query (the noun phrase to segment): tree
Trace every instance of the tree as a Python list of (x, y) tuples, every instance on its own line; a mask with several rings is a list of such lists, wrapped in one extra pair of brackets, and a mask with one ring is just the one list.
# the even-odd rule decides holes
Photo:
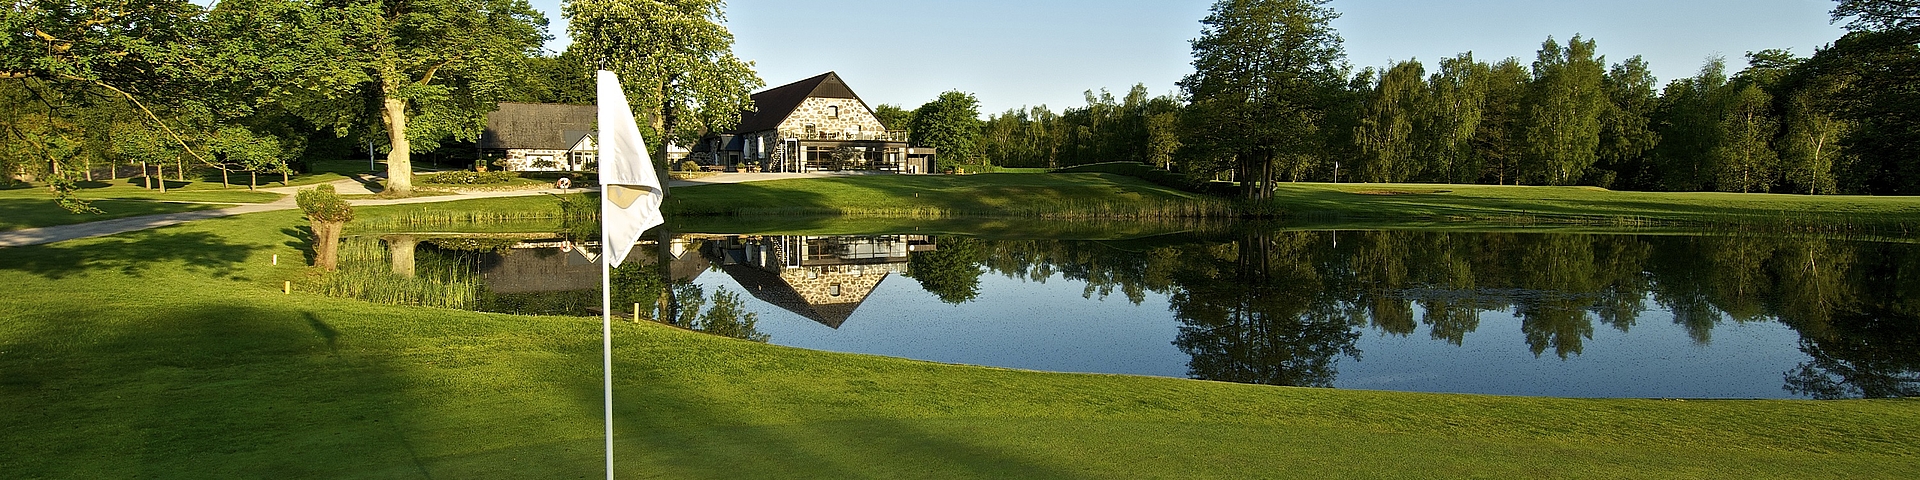
[(1848, 20), (1847, 28), (1856, 31), (1880, 31), (1906, 29), (1920, 27), (1920, 0), (1835, 0), (1839, 3), (1831, 13), (1833, 21)]
[(337, 194), (331, 185), (321, 184), (312, 188), (300, 190), (296, 195), (296, 203), (309, 219), (313, 237), (315, 256), (315, 265), (323, 270), (330, 271), (337, 269), (338, 247), (344, 225), (352, 220), (354, 216), (351, 206)]
[(1421, 122), (1431, 101), (1431, 93), (1426, 86), (1424, 68), (1417, 60), (1397, 63), (1380, 75), (1379, 81), (1366, 103), (1365, 110), (1355, 134), (1356, 142), (1364, 154), (1354, 173), (1356, 179), (1366, 182), (1404, 182), (1419, 174), (1425, 167), (1416, 163), (1416, 122)]
[(959, 237), (942, 238), (938, 249), (934, 251), (913, 252), (910, 257), (908, 276), (916, 280), (922, 288), (946, 303), (958, 305), (976, 299), (979, 294), (979, 278), (984, 272), (980, 265), (986, 258), (985, 248), (981, 240)]
[(874, 115), (881, 124), (891, 132), (903, 134), (909, 134), (913, 113), (897, 105), (891, 104), (882, 104), (874, 107)]
[(1481, 167), (1472, 147), (1472, 140), (1485, 115), (1488, 91), (1488, 65), (1475, 61), (1472, 52), (1440, 60), (1439, 70), (1429, 78), (1430, 107), (1425, 110), (1421, 140), (1426, 145), (1419, 149), (1426, 157), (1425, 162), (1432, 178), (1451, 183), (1467, 183), (1475, 181), (1479, 176)]
[[(370, 137), (384, 132), (387, 154), (387, 191), (397, 195), (409, 195), (412, 188), (411, 152), (432, 150), (444, 139), (475, 140), (485, 126), (485, 115), (498, 107), (496, 102), (509, 97), (514, 78), (522, 73), (525, 58), (534, 56), (545, 37), (546, 19), (523, 0), (281, 0), (294, 6), (299, 20), (281, 23), (279, 35), (304, 41), (294, 53), (323, 59), (305, 65), (305, 79), (316, 85), (313, 95), (300, 101), (295, 110), (339, 134), (356, 133)], [(270, 5), (276, 0), (254, 0), (256, 4)]]
[(1814, 103), (1845, 124), (1847, 130), (1840, 142), (1847, 161), (1839, 176), (1841, 188), (1863, 193), (1908, 195), (1920, 193), (1920, 154), (1920, 28), (1915, 29), (1850, 33), (1814, 54), (1799, 70), (1810, 87), (1804, 90), (1820, 95), (1821, 101)]
[(1717, 96), (1727, 83), (1724, 58), (1710, 57), (1695, 77), (1674, 80), (1665, 87), (1656, 117), (1660, 141), (1655, 151), (1658, 176), (1664, 189), (1676, 191), (1696, 191), (1704, 189), (1711, 183), (1711, 170), (1706, 162), (1712, 151), (1721, 142), (1720, 114)]
[(910, 129), (912, 133), (910, 141), (913, 145), (935, 148), (942, 167), (977, 164), (981, 152), (979, 148), (982, 123), (979, 119), (978, 100), (972, 94), (956, 91), (948, 91), (914, 111)]
[(1771, 115), (1772, 97), (1752, 83), (1743, 81), (1730, 85), (1723, 94), (1719, 129), (1721, 133), (1720, 142), (1710, 152), (1710, 163), (1716, 170), (1716, 184), (1721, 191), (1764, 192), (1771, 188), (1777, 164), (1777, 156), (1770, 144), (1777, 131), (1777, 123)]
[(1486, 100), (1481, 122), (1472, 137), (1474, 154), (1482, 164), (1481, 180), (1497, 184), (1517, 183), (1517, 172), (1523, 139), (1524, 116), (1527, 103), (1527, 85), (1532, 74), (1515, 58), (1508, 58), (1488, 67), (1485, 72)]
[[(570, 21), (569, 32), (587, 64), (618, 74), (640, 125), (650, 127), (657, 160), (666, 158), (668, 144), (692, 145), (706, 131), (726, 131), (737, 125), (741, 111), (752, 108), (750, 92), (765, 85), (752, 68), (754, 63), (741, 60), (732, 53), (733, 36), (724, 26), (723, 0), (568, 0), (563, 6), (563, 15)], [(665, 179), (665, 162), (655, 162)]]
[(169, 109), (197, 109), (206, 87), (234, 70), (217, 68), (223, 64), (200, 57), (205, 25), (200, 19), (205, 10), (184, 0), (20, 0), (0, 9), (0, 79), (8, 84), (9, 97), (30, 99), (27, 108), (38, 108), (39, 128), (27, 128), (10, 117), (1, 135), (8, 147), (0, 159), (9, 170), (26, 170), (25, 163), (45, 162), (49, 184), (57, 202), (74, 212), (98, 212), (70, 195), (73, 178), (89, 169), (69, 167), (88, 164), (95, 154), (106, 150), (97, 146), (105, 127), (86, 117), (97, 107), (128, 110), (191, 156), (201, 158), (186, 136), (167, 122)]
[(1346, 71), (1342, 41), (1329, 23), (1339, 15), (1327, 6), (1328, 0), (1219, 0), (1204, 20), (1201, 37), (1192, 42), (1195, 72), (1178, 82), (1190, 101), (1186, 123), (1189, 145), (1230, 158), (1246, 199), (1258, 201), (1271, 198), (1278, 162), (1292, 162), (1295, 172), (1315, 158), (1324, 141), (1318, 124), (1325, 115), (1332, 94), (1343, 87)]
[(1596, 166), (1603, 171), (1595, 184), (1604, 187), (1644, 188), (1652, 183), (1648, 154), (1658, 143), (1659, 137), (1652, 129), (1652, 117), (1659, 101), (1655, 87), (1655, 80), (1646, 61), (1641, 56), (1635, 56), (1622, 63), (1614, 65), (1604, 79), (1604, 88), (1609, 102), (1601, 117), (1600, 141)]
[(1543, 43), (1533, 67), (1532, 94), (1525, 125), (1526, 153), (1523, 157), (1523, 174), (1529, 181), (1552, 185), (1568, 185), (1580, 180), (1588, 168), (1596, 162), (1601, 130), (1600, 120), (1607, 103), (1603, 86), (1605, 74), (1604, 57), (1595, 57), (1595, 42), (1576, 35), (1563, 48), (1551, 37)]

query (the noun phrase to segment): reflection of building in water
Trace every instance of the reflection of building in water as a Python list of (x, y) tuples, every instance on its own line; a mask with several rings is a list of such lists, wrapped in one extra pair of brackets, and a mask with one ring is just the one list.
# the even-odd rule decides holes
[[(505, 253), (482, 256), (480, 270), (486, 287), (493, 292), (503, 294), (592, 290), (597, 292), (601, 288), (598, 242), (574, 244), (562, 239), (525, 240), (510, 246)], [(669, 250), (674, 257), (669, 267), (674, 281), (691, 281), (709, 268), (708, 260), (690, 251), (689, 239), (675, 239)], [(655, 242), (648, 241), (636, 246), (626, 264), (650, 265), (659, 262)]]
[(911, 252), (934, 250), (932, 237), (915, 235), (820, 237), (798, 236), (733, 236), (708, 239), (709, 254), (724, 271), (755, 297), (833, 328), (839, 328), (888, 274), (905, 270)]

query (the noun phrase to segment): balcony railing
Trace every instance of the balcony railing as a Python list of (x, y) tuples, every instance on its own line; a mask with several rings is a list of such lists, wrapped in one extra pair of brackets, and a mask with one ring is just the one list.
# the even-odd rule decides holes
[(819, 132), (783, 131), (779, 132), (780, 138), (790, 138), (804, 140), (872, 141), (881, 141), (904, 142), (909, 140), (905, 132)]

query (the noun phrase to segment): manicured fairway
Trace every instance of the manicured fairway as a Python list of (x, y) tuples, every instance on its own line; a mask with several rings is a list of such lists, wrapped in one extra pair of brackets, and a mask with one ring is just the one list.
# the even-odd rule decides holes
[(1641, 220), (1696, 223), (1786, 223), (1875, 224), (1898, 223), (1920, 226), (1920, 197), (1822, 196), (1701, 192), (1639, 192), (1613, 191), (1589, 187), (1549, 187), (1425, 184), (1359, 184), (1281, 183), (1271, 204), (1283, 214), (1310, 217), (1542, 221), (1589, 220), (1605, 222), (1613, 220)]
[[(1285, 388), (1158, 378), (1026, 372), (800, 350), (708, 336), (653, 324), (616, 326), (619, 455), (622, 478), (1869, 478), (1920, 478), (1920, 402), (1576, 400)], [(0, 477), (26, 478), (595, 478), (601, 469), (598, 319), (528, 317), (370, 304), (305, 294), (298, 213), (283, 211), (207, 220), (164, 229), (0, 251), (0, 426)], [(393, 217), (407, 207), (363, 208), (363, 218)], [(293, 295), (279, 293), (283, 280), (296, 282)]]

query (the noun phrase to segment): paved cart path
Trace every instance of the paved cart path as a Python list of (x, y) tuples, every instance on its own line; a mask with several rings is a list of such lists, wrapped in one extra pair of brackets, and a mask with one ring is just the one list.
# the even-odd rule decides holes
[[(294, 195), (303, 186), (263, 188), (259, 190), (285, 195), (280, 199), (271, 203), (241, 205), (219, 209), (140, 216), (92, 222), (0, 232), (0, 248), (43, 244), (157, 228), (198, 220), (243, 214), (297, 208)], [(550, 189), (460, 192), (456, 194), (398, 199), (362, 199), (348, 201), (355, 206), (370, 206), (445, 202), (483, 198), (512, 197), (597, 191), (598, 188)], [(712, 184), (737, 183), (787, 179), (863, 175), (858, 173), (814, 172), (810, 173), (728, 173), (693, 179), (669, 181), (669, 187), (687, 187)], [(367, 187), (375, 179), (364, 177), (330, 182), (341, 195), (362, 195), (375, 193)]]

